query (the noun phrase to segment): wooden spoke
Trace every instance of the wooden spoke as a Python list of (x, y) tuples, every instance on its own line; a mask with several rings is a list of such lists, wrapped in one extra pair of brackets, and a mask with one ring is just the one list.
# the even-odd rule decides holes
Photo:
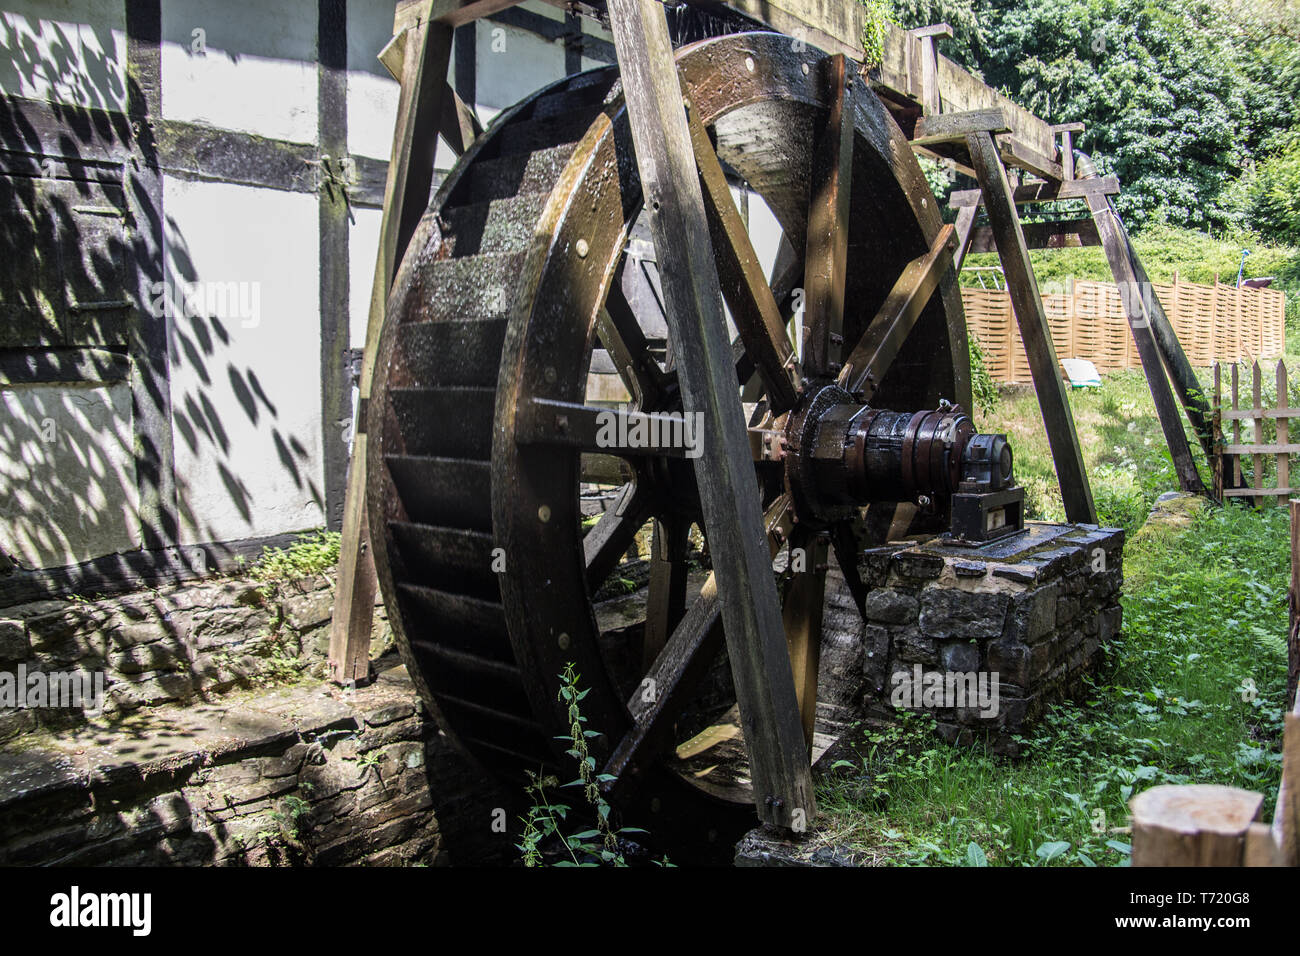
[(955, 250), (956, 236), (954, 225), (945, 225), (940, 230), (929, 251), (909, 263), (903, 270), (886, 299), (849, 357), (838, 377), (839, 384), (862, 401), (869, 401), (912, 330), (951, 262)]
[(583, 544), (587, 583), (590, 592), (594, 593), (618, 565), (632, 544), (637, 533), (650, 515), (650, 495), (636, 483), (629, 483), (623, 487), (617, 501), (584, 536)]
[[(690, 700), (698, 684), (721, 648), (724, 635), (715, 575), (710, 573), (698, 597), (679, 622), (628, 704), (634, 723), (615, 749), (603, 771), (618, 779), (611, 785), (616, 789), (625, 784), (629, 769), (634, 771), (643, 756), (658, 753), (668, 740), (676, 717)], [(763, 514), (770, 557), (775, 557), (794, 526), (791, 496), (787, 493), (779, 496)]]
[(686, 560), (689, 548), (690, 519), (677, 515), (670, 515), (655, 520), (652, 547), (644, 639), (644, 668), (649, 670), (666, 644), (670, 636), (685, 613), (688, 571)]
[(622, 275), (627, 262), (625, 257), (617, 271), (606, 299), (605, 308), (598, 316), (598, 334), (601, 342), (609, 352), (621, 377), (641, 408), (657, 408), (662, 406), (665, 389), (664, 373), (650, 353), (647, 341), (635, 313), (622, 290)]
[(694, 419), (680, 413), (650, 412), (593, 406), (547, 399), (534, 398), (520, 408), (516, 421), (516, 441), (520, 444), (551, 444), (570, 447), (589, 453), (626, 457), (698, 457), (702, 437)]
[(798, 531), (790, 541), (790, 578), (783, 607), (783, 618), (803, 729), (809, 750), (811, 754), (816, 713), (817, 685), (824, 606), (825, 580), (828, 544), (824, 535)]
[(859, 558), (862, 548), (859, 530), (865, 530), (861, 518), (853, 521), (839, 523), (832, 531), (831, 542), (837, 563), (861, 615), (865, 618), (865, 603), (869, 591), (859, 572)]
[(804, 364), (809, 373), (816, 376), (836, 374), (842, 346), (853, 149), (853, 125), (850, 96), (851, 79), (846, 58), (838, 54), (828, 61), (828, 80), (831, 87), (831, 107), (828, 119), (814, 142), (808, 230), (805, 260), (805, 296), (806, 308)]
[(689, 701), (695, 689), (723, 644), (723, 628), (715, 576), (710, 574), (696, 600), (680, 621), (628, 705), (634, 721), (632, 728), (621, 739), (604, 768), (604, 773), (615, 777), (613, 788), (623, 787), (644, 757), (656, 754), (668, 743), (676, 716)]
[(790, 376), (794, 354), (777, 301), (763, 274), (746, 227), (735, 205), (726, 177), (708, 134), (694, 110), (688, 112), (693, 149), (701, 182), (721, 288), (740, 336), (766, 386), (770, 403), (778, 413), (792, 408), (798, 398)]

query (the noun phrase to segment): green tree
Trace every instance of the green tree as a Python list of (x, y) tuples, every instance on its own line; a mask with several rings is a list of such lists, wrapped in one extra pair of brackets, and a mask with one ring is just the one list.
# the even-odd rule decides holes
[(1093, 155), (1103, 170), (1118, 173), (1125, 188), (1118, 205), (1133, 225), (1162, 220), (1206, 229), (1225, 225), (1231, 217), (1224, 194), (1240, 170), (1247, 153), (1238, 133), (1247, 120), (1246, 79), (1240, 51), (1225, 31), (1214, 26), (1220, 20), (1212, 4), (1199, 0), (1177, 6), (1133, 0), (988, 0), (981, 15), (988, 53), (984, 64), (985, 78), (1051, 122), (1080, 121), (1088, 125), (1077, 146)]
[(1262, 161), (1247, 182), (1245, 190), (1247, 216), (1255, 229), (1271, 239), (1300, 245), (1300, 128), (1290, 131), (1276, 140), (1276, 151)]

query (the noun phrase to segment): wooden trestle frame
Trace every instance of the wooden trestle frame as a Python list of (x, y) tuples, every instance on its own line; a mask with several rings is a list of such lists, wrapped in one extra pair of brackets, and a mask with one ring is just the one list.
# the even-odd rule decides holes
[[(951, 196), (959, 217), (934, 250), (904, 271), (891, 295), (892, 327), (866, 339), (852, 355), (839, 356), (838, 318), (842, 320), (847, 231), (848, 126), (832, 115), (818, 143), (808, 260), (821, 259), (826, 269), (809, 267), (805, 302), (819, 340), (806, 343), (809, 361), (854, 379), (866, 376), (874, 353), (889, 352), (893, 330), (922, 309), (950, 261), (957, 271), (974, 239), (997, 248), (1029, 360), (1069, 521), (1095, 524), (1096, 514), (1068, 399), (1029, 255), (1029, 249), (1101, 244), (1111, 265), (1183, 490), (1206, 493), (1174, 399), (1175, 392), (1208, 456), (1213, 446), (1210, 409), (1113, 205), (1120, 186), (1114, 177), (1077, 179), (1072, 144), (1082, 125), (1051, 126), (936, 54), (935, 38), (952, 33), (945, 24), (907, 32), (888, 27), (881, 65), (861, 71), (862, 7), (833, 0), (731, 0), (728, 8), (838, 58), (830, 75), (840, 113), (848, 96), (874, 94), (889, 108), (916, 151), (950, 160), (977, 180), (980, 188)], [(380, 57), (401, 85), (360, 383), (360, 405), (347, 492), (330, 657), (331, 678), (344, 684), (365, 680), (376, 583), (366, 516), (366, 417), (387, 296), (407, 245), (429, 201), (438, 136), (460, 154), (481, 131), (476, 118), (446, 82), (454, 28), (516, 5), (521, 0), (399, 0), (394, 40)], [(653, 210), (650, 220), (686, 408), (725, 409), (736, 384), (710, 236), (710, 215), (727, 223), (718, 170), (698, 165), (693, 139), (705, 134), (683, 101), (665, 13), (657, 0), (606, 0), (644, 189)], [(720, 414), (707, 417), (706, 458), (697, 478), (707, 525), (718, 592), (750, 595), (750, 600), (721, 602), (739, 704), (745, 719), (758, 814), (766, 822), (791, 826), (791, 808), (813, 813), (811, 772), (797, 692), (775, 589), (760, 583), (772, 570), (759, 504), (743, 490), (752, 479), (752, 460), (742, 417)], [(1086, 200), (1091, 218), (1022, 229), (1018, 206), (1073, 198)], [(755, 298), (756, 328), (781, 319), (764, 300)], [(1013, 189), (1008, 167), (1033, 177)], [(989, 225), (974, 226), (982, 205)], [(787, 358), (778, 347), (769, 358), (779, 364)], [(749, 267), (739, 252), (732, 272)]]

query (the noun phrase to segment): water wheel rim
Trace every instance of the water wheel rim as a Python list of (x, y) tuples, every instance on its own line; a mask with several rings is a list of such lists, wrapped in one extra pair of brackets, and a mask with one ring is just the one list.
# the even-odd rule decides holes
[[(556, 675), (573, 662), (591, 691), (583, 705), (591, 725), (606, 734), (593, 748), (605, 755), (631, 726), (627, 703), (611, 679), (600, 649), (600, 632), (588, 594), (581, 543), (570, 530), (578, 525), (577, 496), (580, 468), (577, 455), (549, 445), (520, 444), (521, 419), (534, 399), (582, 404), (588, 367), (571, 356), (589, 356), (595, 322), (640, 203), (625, 111), (617, 99), (597, 119), (575, 153), (535, 235), (526, 276), (537, 278), (507, 333), (498, 392), (493, 460), (494, 529), (512, 567), (501, 577), (503, 601), (513, 622), (511, 637), (535, 709), (563, 727), (564, 708), (556, 698)], [(827, 107), (817, 76), (822, 53), (795, 50), (786, 38), (770, 34), (746, 34), (706, 41), (679, 52), (679, 67), (687, 97), (706, 125), (714, 127), (748, 107), (780, 101), (796, 108), (815, 110)], [(942, 224), (904, 137), (875, 98), (858, 97), (855, 102), (856, 151), (880, 158), (893, 173), (892, 205), (904, 209), (914, 232), (909, 243), (899, 242), (899, 265), (925, 250)], [(936, 375), (910, 399), (914, 407), (962, 395), (956, 374)], [(713, 787), (703, 778), (687, 782), (717, 797), (746, 804), (752, 796), (744, 787)], [(960, 316), (959, 294), (950, 280), (935, 297), (937, 313)], [(797, 200), (771, 202), (787, 231), (799, 232)], [(725, 148), (725, 130), (719, 130), (719, 151)]]

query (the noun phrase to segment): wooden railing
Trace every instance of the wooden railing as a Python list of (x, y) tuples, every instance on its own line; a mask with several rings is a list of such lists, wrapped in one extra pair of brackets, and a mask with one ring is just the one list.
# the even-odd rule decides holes
[[(1213, 367), (1215, 454), (1212, 461), (1216, 497), (1248, 497), (1257, 505), (1268, 502), (1278, 504), (1300, 490), (1290, 486), (1290, 455), (1300, 453), (1300, 444), (1290, 441), (1290, 418), (1300, 419), (1300, 408), (1290, 408), (1287, 367), (1279, 359), (1274, 371), (1276, 394), (1271, 403), (1264, 400), (1260, 362), (1255, 361), (1246, 369), (1250, 378), (1248, 403), (1243, 407), (1242, 366), (1234, 362), (1227, 367), (1217, 363)], [(1243, 460), (1249, 460), (1249, 470), (1243, 467)], [(1243, 424), (1247, 430), (1243, 439)]]
[[(1166, 312), (1192, 366), (1207, 367), (1216, 361), (1229, 362), (1278, 356), (1284, 352), (1285, 295), (1280, 290), (1239, 288), (1217, 282), (1213, 287), (1174, 280), (1171, 284), (1153, 283), (1151, 288)], [(1043, 295), (1057, 358), (1087, 358), (1102, 372), (1141, 366), (1125, 314), (1119, 288), (1115, 284), (1080, 280)], [(968, 327), (980, 342), (992, 378), (1002, 383), (1030, 382), (1028, 363), (1006, 291), (966, 287), (961, 290)]]

